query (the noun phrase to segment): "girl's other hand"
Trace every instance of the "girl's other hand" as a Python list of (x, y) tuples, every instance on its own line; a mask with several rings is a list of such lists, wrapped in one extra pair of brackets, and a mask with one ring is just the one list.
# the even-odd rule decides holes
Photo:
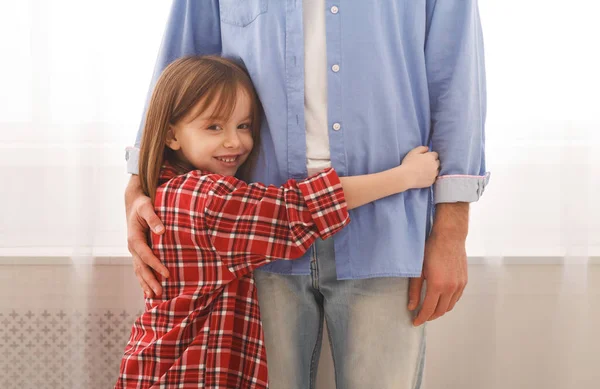
[(437, 152), (430, 152), (428, 147), (424, 146), (419, 146), (410, 151), (404, 158), (401, 163), (400, 168), (405, 171), (408, 182), (410, 188), (426, 188), (431, 186), (435, 181), (439, 173), (440, 165), (439, 157)]

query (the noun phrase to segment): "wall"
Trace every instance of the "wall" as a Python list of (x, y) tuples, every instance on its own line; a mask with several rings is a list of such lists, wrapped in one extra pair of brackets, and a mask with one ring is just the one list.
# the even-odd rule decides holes
[[(522, 260), (515, 264), (503, 264), (481, 261), (470, 266), (470, 283), (460, 303), (453, 311), (437, 321), (428, 324), (428, 353), (424, 389), (445, 388), (478, 389), (514, 388), (579, 389), (595, 388), (600, 375), (596, 367), (600, 338), (595, 328), (600, 322), (600, 265), (585, 263), (564, 265), (548, 260), (546, 265), (528, 265)], [(39, 265), (43, 260), (3, 258), (0, 265), (0, 387), (4, 389), (47, 388), (111, 388), (115, 381), (120, 359), (132, 322), (143, 306), (141, 292), (127, 259), (105, 258), (78, 262), (75, 266), (69, 258), (53, 259), (54, 265)], [(318, 389), (333, 388), (332, 363), (328, 348), (324, 347), (318, 379)]]

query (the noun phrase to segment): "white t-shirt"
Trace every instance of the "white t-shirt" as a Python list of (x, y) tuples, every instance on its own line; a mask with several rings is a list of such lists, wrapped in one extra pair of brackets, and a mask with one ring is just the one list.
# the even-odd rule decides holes
[(327, 119), (327, 67), (325, 5), (325, 0), (303, 0), (303, 23), (305, 51), (304, 61), (305, 71), (305, 95), (304, 99), (306, 134), (306, 150), (308, 174), (311, 175), (331, 166)]

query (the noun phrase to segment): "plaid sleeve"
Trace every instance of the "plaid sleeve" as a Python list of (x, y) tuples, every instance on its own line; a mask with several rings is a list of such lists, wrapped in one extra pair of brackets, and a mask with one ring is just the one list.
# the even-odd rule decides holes
[(332, 168), (301, 182), (290, 180), (280, 187), (263, 185), (259, 183), (247, 184), (233, 177), (218, 177), (210, 190), (205, 206), (205, 219), (212, 244), (224, 261), (229, 261), (234, 266), (255, 268), (276, 259), (294, 259), (303, 255), (318, 237), (325, 239), (333, 235), (350, 221), (341, 184), (336, 172)]

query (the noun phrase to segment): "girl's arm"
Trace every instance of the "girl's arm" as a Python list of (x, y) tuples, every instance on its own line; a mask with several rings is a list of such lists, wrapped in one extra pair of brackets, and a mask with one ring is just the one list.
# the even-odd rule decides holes
[(348, 210), (353, 209), (385, 197), (405, 191), (411, 188), (410, 180), (408, 172), (404, 171), (401, 166), (396, 168), (377, 173), (357, 176), (341, 177), (340, 179), (344, 192)]
[(360, 176), (339, 178), (334, 169), (328, 169), (306, 180), (299, 182), (291, 180), (281, 187), (263, 185), (259, 183), (248, 184), (235, 178), (212, 175), (206, 177), (209, 187), (202, 191), (208, 195), (204, 204), (204, 217), (200, 221), (206, 225), (198, 226), (205, 230), (214, 248), (234, 276), (240, 277), (250, 271), (275, 259), (294, 259), (303, 255), (317, 238), (327, 239), (349, 223), (348, 210), (411, 188), (423, 188), (433, 185), (440, 164), (435, 153), (429, 153), (427, 147), (417, 147), (408, 153), (400, 166), (378, 173)]
[(360, 176), (339, 178), (333, 169), (329, 169), (304, 181), (298, 182), (291, 180), (281, 187), (268, 186), (258, 183), (249, 185), (233, 177), (211, 176), (214, 181), (205, 204), (205, 228), (213, 246), (232, 272), (239, 276), (274, 259), (294, 259), (303, 255), (318, 237), (325, 239), (336, 233), (349, 222), (348, 210), (411, 188), (427, 187), (433, 184), (439, 165), (436, 153), (428, 153), (425, 146), (413, 150), (405, 157), (401, 166), (379, 173)]
[(413, 149), (404, 157), (400, 166), (379, 173), (357, 176), (346, 177), (340, 178), (344, 191), (348, 209), (352, 209), (382, 198), (414, 188), (425, 188), (433, 185), (439, 170), (440, 164), (437, 152), (428, 152), (428, 148), (424, 146), (420, 146)]
[(336, 233), (349, 222), (348, 212), (340, 179), (334, 169), (328, 169), (306, 180), (299, 182), (292, 180), (280, 187), (264, 185), (260, 183), (249, 184), (230, 176), (211, 175), (206, 177), (207, 181), (212, 180), (204, 206), (204, 218), (197, 220), (205, 225), (198, 226), (206, 231), (211, 243), (223, 262), (235, 276), (239, 277), (256, 268), (276, 259), (294, 259), (303, 255), (318, 237), (326, 239)]

